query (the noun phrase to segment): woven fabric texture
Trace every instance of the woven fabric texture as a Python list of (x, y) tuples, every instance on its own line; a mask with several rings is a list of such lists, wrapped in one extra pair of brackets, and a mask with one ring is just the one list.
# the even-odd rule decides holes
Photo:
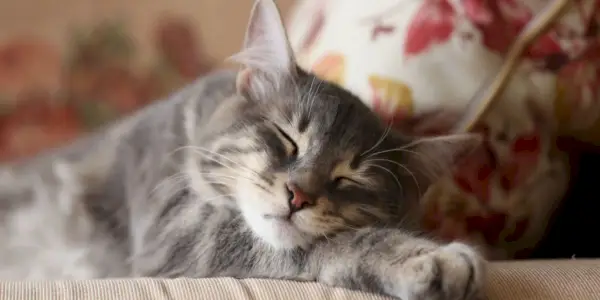
[[(337, 288), (332, 288), (317, 283), (253, 279), (238, 280), (231, 278), (214, 278), (210, 279), (143, 279), (37, 282), (0, 282), (0, 299), (29, 299), (33, 300), (62, 299), (95, 300), (99, 299), (114, 300), (120, 299), (143, 300), (190, 300), (194, 299), (229, 300), (317, 299), (326, 300), (384, 300), (390, 298)], [(492, 264), (487, 289), (488, 300), (600, 300), (600, 260), (571, 260), (569, 261), (550, 261), (498, 262)]]

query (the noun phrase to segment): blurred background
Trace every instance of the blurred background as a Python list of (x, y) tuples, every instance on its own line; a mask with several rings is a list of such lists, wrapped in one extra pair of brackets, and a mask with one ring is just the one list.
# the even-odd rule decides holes
[[(31, 155), (45, 148), (61, 144), (83, 133), (161, 97), (203, 74), (223, 64), (225, 58), (240, 49), (252, 1), (214, 0), (171, 0), (167, 1), (149, 0), (21, 0), (17, 1), (0, 1), (0, 162)], [(284, 15), (290, 8), (293, 0), (281, 0), (277, 2)]]

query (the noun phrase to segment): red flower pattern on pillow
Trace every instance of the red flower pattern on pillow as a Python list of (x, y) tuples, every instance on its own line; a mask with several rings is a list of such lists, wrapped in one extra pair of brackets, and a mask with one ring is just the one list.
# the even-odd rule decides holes
[(454, 173), (454, 180), (457, 186), (467, 193), (472, 194), (483, 203), (488, 203), (490, 200), (490, 190), (493, 185), (493, 176), (499, 176), (499, 181), (500, 187), (509, 192), (526, 179), (536, 167), (541, 154), (541, 141), (540, 134), (537, 130), (529, 133), (523, 133), (512, 140), (509, 145), (510, 153), (504, 161), (501, 161), (495, 153), (494, 147), (489, 142), (489, 130), (482, 130), (485, 139), (482, 145), (475, 150), (473, 154), (463, 160), (457, 167)]
[(536, 167), (539, 161), (541, 152), (541, 142), (540, 133), (536, 131), (524, 134), (523, 134), (516, 138), (512, 143), (510, 148), (511, 152), (507, 161), (499, 167), (500, 180), (501, 186), (505, 191), (510, 191), (525, 181)]
[(416, 55), (426, 50), (436, 44), (440, 44), (446, 42), (450, 37), (454, 29), (455, 12), (448, 0), (425, 0), (422, 5), (414, 16), (409, 25), (407, 31), (404, 46), (404, 54), (408, 56), (412, 55)]

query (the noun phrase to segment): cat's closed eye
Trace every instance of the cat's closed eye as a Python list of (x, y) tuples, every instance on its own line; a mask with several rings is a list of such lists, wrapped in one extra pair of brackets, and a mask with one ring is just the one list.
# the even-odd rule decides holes
[(349, 185), (360, 185), (360, 183), (350, 178), (342, 176), (337, 176), (339, 177), (334, 178), (332, 182), (333, 187), (336, 188), (341, 188), (345, 187)]
[(281, 127), (276, 124), (273, 124), (277, 132), (285, 146), (286, 152), (288, 158), (296, 158), (298, 154), (298, 148), (297, 143), (293, 140), (289, 134), (284, 131)]

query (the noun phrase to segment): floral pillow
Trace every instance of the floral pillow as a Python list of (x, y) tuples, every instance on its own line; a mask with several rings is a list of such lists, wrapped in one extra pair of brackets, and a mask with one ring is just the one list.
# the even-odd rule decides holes
[[(517, 71), (498, 101), (477, 128), (486, 138), (485, 143), (450, 174), (434, 184), (423, 197), (423, 226), (447, 239), (467, 239), (485, 246), (491, 258), (506, 258), (526, 256), (542, 237), (548, 220), (565, 193), (568, 182), (569, 167), (565, 154), (556, 149), (556, 127), (562, 133), (600, 142), (600, 94), (599, 38), (600, 6), (595, 0), (576, 1), (549, 32), (528, 48)], [(468, 0), (460, 1), (438, 0), (409, 1), (381, 0), (374, 2), (355, 0), (301, 0), (296, 6), (288, 25), (292, 45), (298, 56), (300, 65), (327, 80), (340, 84), (357, 95), (384, 118), (388, 118), (417, 134), (430, 134), (446, 130), (450, 120), (460, 114), (479, 87), (498, 71), (509, 46), (531, 18), (549, 4), (549, 0)]]

